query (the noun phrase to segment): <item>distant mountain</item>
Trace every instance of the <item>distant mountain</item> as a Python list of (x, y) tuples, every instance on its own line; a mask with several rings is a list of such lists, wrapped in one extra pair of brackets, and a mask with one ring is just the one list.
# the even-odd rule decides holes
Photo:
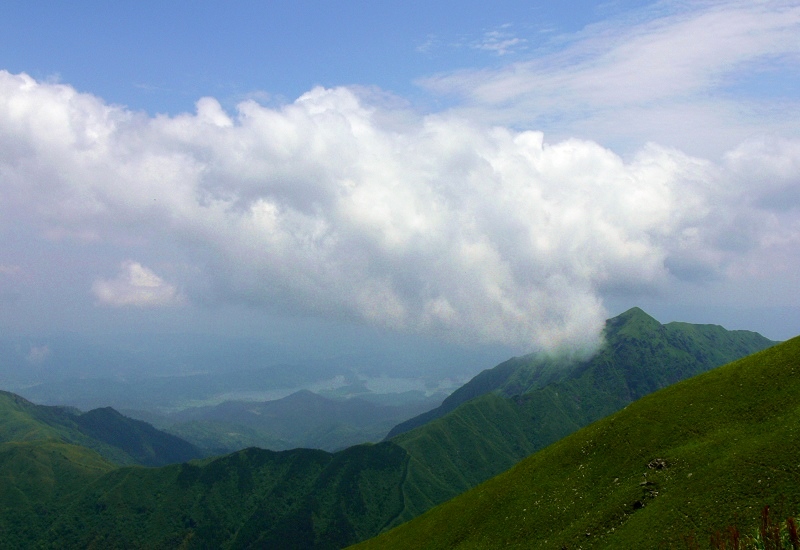
[(84, 409), (88, 409), (112, 405), (119, 409), (138, 409), (181, 408), (219, 396), (238, 392), (267, 393), (294, 388), (312, 382), (322, 376), (318, 369), (302, 368), (286, 365), (276, 365), (267, 367), (244, 369), (234, 369), (229, 372), (200, 373), (181, 376), (175, 375), (122, 380), (114, 378), (70, 378), (42, 383), (17, 390), (20, 394), (33, 401), (46, 404), (67, 404)]
[(107, 459), (118, 464), (139, 464), (149, 466), (157, 466), (186, 461), (204, 456), (200, 450), (191, 444), (173, 435), (161, 431), (144, 422), (125, 417), (111, 408), (97, 409), (84, 413), (72, 408), (37, 405), (15, 394), (0, 390), (0, 442), (48, 440), (80, 445), (94, 450)]
[(510, 470), (382, 536), (358, 545), (356, 549), (459, 548), (686, 548), (686, 536), (702, 542), (733, 524), (744, 534), (757, 534), (762, 506), (770, 504), (774, 517), (781, 519), (800, 512), (797, 450), (800, 446), (800, 337), (659, 391), (529, 457)]
[(156, 429), (148, 423), (126, 417), (109, 407), (92, 410), (74, 417), (75, 422), (83, 433), (95, 439), (120, 449), (132, 457), (139, 464), (150, 466), (160, 466), (168, 464), (184, 462), (204, 455), (199, 449), (190, 443), (176, 436)]
[(284, 450), (301, 447), (334, 451), (368, 441), (380, 441), (397, 422), (406, 419), (438, 405), (441, 401), (435, 397), (416, 400), (402, 405), (383, 405), (355, 397), (347, 399), (330, 399), (306, 390), (301, 390), (281, 399), (263, 402), (228, 401), (215, 406), (192, 408), (161, 417), (161, 423), (166, 430), (192, 442), (198, 446), (215, 451), (219, 454), (236, 451), (248, 446), (257, 446), (274, 450)]

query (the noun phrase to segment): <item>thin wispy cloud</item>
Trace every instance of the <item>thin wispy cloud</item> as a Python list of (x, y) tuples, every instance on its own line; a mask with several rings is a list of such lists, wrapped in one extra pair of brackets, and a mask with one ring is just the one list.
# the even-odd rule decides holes
[(527, 39), (516, 37), (511, 31), (511, 25), (507, 24), (497, 29), (486, 32), (480, 41), (473, 45), (474, 50), (475, 49), (491, 52), (499, 56), (504, 56), (510, 54), (517, 53), (527, 48)]
[(20, 274), (23, 270), (17, 265), (4, 265), (0, 264), (0, 276), (14, 277)]
[(440, 45), (440, 40), (437, 36), (433, 34), (429, 34), (425, 40), (422, 43), (418, 44), (415, 50), (417, 53), (426, 54), (430, 53), (436, 49)]
[[(691, 113), (696, 110), (707, 111), (703, 122), (714, 125), (721, 138), (726, 124), (748, 125), (758, 102), (758, 97), (748, 98), (749, 104), (739, 103), (725, 91), (726, 87), (743, 79), (756, 78), (764, 67), (797, 75), (800, 70), (800, 6), (793, 2), (699, 2), (689, 7), (684, 3), (664, 2), (643, 11), (633, 23), (630, 18), (595, 24), (572, 37), (559, 37), (563, 44), (536, 56), (495, 69), (466, 70), (424, 78), (419, 83), (435, 93), (456, 95), (464, 101), (461, 110), (494, 122), (537, 126), (555, 120), (557, 124), (599, 137), (605, 132), (614, 134), (619, 120), (639, 119), (645, 139), (659, 139), (659, 125), (670, 127), (677, 120), (686, 127), (692, 123)], [(785, 126), (783, 117), (765, 120), (763, 115), (759, 121)]]

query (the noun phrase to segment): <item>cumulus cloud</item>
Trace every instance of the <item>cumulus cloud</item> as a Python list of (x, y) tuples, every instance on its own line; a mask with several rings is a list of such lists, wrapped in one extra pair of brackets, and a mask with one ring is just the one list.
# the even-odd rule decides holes
[[(746, 194), (742, 174), (767, 153), (797, 159), (794, 145), (770, 152), (743, 148), (720, 165), (652, 144), (627, 161), (594, 142), (572, 139), (549, 144), (541, 133), (483, 126), (452, 114), (413, 116), (363, 101), (352, 90), (316, 88), (282, 108), (267, 108), (246, 100), (230, 115), (212, 97), (199, 100), (195, 114), (150, 117), (127, 111), (65, 85), (38, 83), (28, 75), (0, 74), (0, 207), (2, 215), (45, 233), (80, 240), (88, 233), (130, 258), (132, 242), (169, 247), (191, 262), (194, 280), (177, 281), (193, 301), (213, 300), (246, 303), (280, 312), (311, 313), (438, 335), (466, 342), (504, 342), (525, 349), (596, 343), (605, 315), (603, 295), (659, 286), (676, 277), (694, 278), (701, 272), (722, 278), (744, 254), (784, 230), (779, 220), (768, 227), (751, 226), (736, 249), (725, 242), (724, 228), (736, 231), (736, 223), (761, 199)], [(166, 305), (181, 300), (177, 289), (137, 262), (127, 261), (116, 278), (96, 280), (93, 290), (99, 302), (111, 305)], [(786, 160), (787, 182), (796, 174), (794, 160)]]
[(154, 307), (180, 304), (183, 300), (176, 288), (166, 282), (149, 269), (134, 261), (124, 261), (121, 266), (120, 271), (114, 279), (97, 279), (92, 286), (92, 291), (99, 304), (115, 307), (133, 306), (140, 307)]

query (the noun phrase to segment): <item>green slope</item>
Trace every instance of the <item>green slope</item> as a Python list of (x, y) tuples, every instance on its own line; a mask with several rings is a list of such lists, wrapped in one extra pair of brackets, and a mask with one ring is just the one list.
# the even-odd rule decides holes
[(85, 413), (69, 408), (37, 405), (15, 394), (0, 390), (0, 442), (50, 440), (79, 445), (92, 449), (107, 459), (118, 464), (138, 464), (157, 466), (186, 461), (203, 456), (200, 450), (176, 436), (157, 430), (147, 423), (125, 417), (111, 408), (96, 409)]
[(53, 526), (44, 537), (48, 543), (72, 548), (97, 547), (107, 548), (339, 548), (380, 531), (387, 519), (397, 514), (401, 507), (400, 485), (407, 454), (392, 442), (354, 447), (335, 454), (309, 449), (275, 452), (258, 449), (248, 449), (217, 459), (153, 469), (134, 467), (120, 468), (96, 481)]
[(83, 447), (47, 440), (0, 443), (0, 540), (3, 548), (30, 548), (33, 544), (66, 507), (73, 497), (102, 475), (116, 467), (102, 458), (96, 453)]
[(121, 450), (133, 458), (137, 464), (149, 466), (159, 466), (187, 461), (204, 456), (202, 452), (192, 444), (174, 435), (156, 429), (148, 423), (126, 417), (110, 407), (106, 407), (92, 410), (76, 416), (72, 419), (83, 434)]
[(756, 333), (745, 331), (728, 331), (719, 326), (676, 323), (662, 325), (637, 307), (607, 321), (604, 346), (591, 359), (580, 361), (538, 355), (512, 359), (482, 373), (453, 395), (451, 403), (476, 395), (443, 416), (391, 439), (409, 452), (411, 459), (404, 489), (406, 507), (391, 525), (395, 526), (507, 469), (528, 455), (572, 433), (581, 427), (621, 409), (638, 398), (678, 381), (770, 346), (774, 343)]
[(404, 507), (401, 513), (391, 521), (390, 526), (397, 525), (507, 469), (535, 450), (528, 434), (532, 427), (523, 410), (511, 401), (495, 394), (487, 394), (466, 403), (451, 414), (391, 440), (407, 450), (410, 457), (406, 477), (403, 485)]
[(671, 548), (684, 548), (683, 536), (694, 533), (699, 541), (733, 523), (746, 532), (756, 528), (760, 507), (769, 503), (779, 515), (796, 514), (800, 508), (800, 352), (800, 337), (653, 394), (533, 455), (510, 470), (414, 520), (357, 548)]
[[(604, 408), (595, 413), (591, 407), (581, 406), (587, 412), (579, 425), (601, 417), (646, 394), (678, 381), (761, 350), (775, 343), (754, 332), (746, 331), (729, 331), (717, 325), (699, 325), (675, 322), (663, 325), (639, 308), (633, 308), (607, 321), (604, 331), (604, 344), (596, 355), (586, 360), (535, 354), (513, 358), (479, 374), (444, 400), (441, 406), (397, 425), (389, 432), (388, 439), (442, 417), (470, 399), (495, 391), (507, 396), (521, 395), (544, 387), (550, 387), (570, 393), (569, 398), (558, 398), (561, 403), (570, 406), (570, 401), (581, 402), (587, 393), (599, 397), (590, 405)], [(613, 402), (606, 405), (605, 396), (610, 396)]]

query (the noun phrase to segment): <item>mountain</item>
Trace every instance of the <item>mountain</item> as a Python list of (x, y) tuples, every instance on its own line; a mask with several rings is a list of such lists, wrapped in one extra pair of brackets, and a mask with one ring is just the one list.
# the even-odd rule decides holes
[[(251, 448), (221, 457), (156, 468), (122, 467), (102, 474), (68, 497), (62, 494), (37, 504), (52, 511), (43, 529), (31, 530), (26, 541), (27, 546), (177, 547), (194, 548), (339, 548), (369, 537), (405, 521), (503, 471), (560, 435), (586, 425), (588, 418), (612, 407), (624, 407), (637, 393), (682, 377), (723, 357), (771, 343), (753, 333), (729, 333), (722, 328), (687, 325), (663, 326), (639, 310), (608, 322), (605, 345), (596, 356), (603, 359), (564, 363), (562, 371), (554, 366), (515, 369), (490, 391), (464, 402), (440, 418), (379, 444), (358, 445), (335, 453), (303, 448), (279, 452)], [(0, 471), (0, 478), (14, 476), (14, 472)], [(15, 433), (24, 435), (32, 430), (30, 426)]]
[(37, 405), (13, 393), (0, 391), (0, 442), (49, 440), (78, 445), (94, 450), (107, 459), (118, 464), (138, 464), (150, 466), (160, 466), (176, 462), (182, 462), (204, 456), (200, 450), (189, 443), (173, 435), (161, 431), (144, 422), (125, 417), (111, 408), (97, 409), (84, 413), (72, 408)]
[[(467, 401), (490, 392), (498, 392), (507, 397), (526, 394), (549, 386), (547, 399), (555, 399), (555, 406), (575, 409), (575, 402), (582, 412), (572, 411), (567, 422), (578, 421), (580, 425), (603, 416), (638, 398), (675, 382), (763, 349), (775, 343), (754, 332), (746, 331), (729, 331), (717, 325), (699, 325), (675, 322), (663, 325), (639, 308), (633, 308), (607, 321), (604, 331), (604, 343), (597, 354), (586, 360), (540, 354), (533, 354), (508, 360), (493, 368), (482, 372), (452, 394), (437, 408), (395, 426), (388, 435), (388, 439), (442, 417)], [(603, 397), (587, 408), (585, 401), (590, 395)], [(560, 390), (567, 393), (557, 396)], [(596, 413), (594, 407), (601, 407)]]
[(185, 462), (205, 455), (199, 449), (190, 443), (176, 436), (156, 429), (148, 423), (126, 417), (110, 407), (106, 407), (92, 410), (74, 417), (74, 421), (84, 434), (120, 449), (130, 456), (139, 464), (147, 466), (161, 466), (167, 464)]
[(85, 489), (104, 474), (114, 470), (116, 466), (88, 448), (52, 440), (37, 440), (6, 442), (0, 443), (0, 540), (3, 548), (29, 548), (69, 506), (72, 497)]
[(389, 439), (408, 451), (411, 457), (407, 474), (406, 506), (391, 526), (398, 525), (500, 473), (532, 453), (595, 421), (621, 409), (640, 397), (683, 379), (763, 349), (775, 343), (756, 333), (745, 331), (728, 331), (719, 326), (682, 323), (661, 324), (640, 309), (635, 308), (607, 321), (603, 345), (593, 357), (583, 360), (535, 355), (512, 359), (481, 373), (445, 401), (439, 410), (453, 408), (440, 417)]
[(756, 533), (762, 506), (769, 504), (777, 518), (800, 512), (800, 489), (797, 450), (800, 446), (800, 337), (654, 393), (534, 454), (506, 472), (398, 528), (356, 547), (360, 549), (425, 548), (685, 548), (685, 536), (701, 541), (733, 524), (743, 533)]
[(415, 415), (441, 403), (437, 398), (420, 399), (401, 405), (383, 405), (355, 397), (347, 399), (330, 399), (307, 390), (301, 390), (281, 399), (263, 402), (228, 401), (215, 406), (194, 408), (162, 416), (160, 423), (163, 428), (199, 446), (221, 454), (252, 446), (278, 450), (302, 447), (333, 451), (368, 441), (380, 441), (397, 422)]
[[(45, 404), (67, 404), (84, 409), (91, 409), (110, 405), (120, 409), (174, 409), (215, 399), (220, 395), (241, 394), (267, 394), (310, 383), (322, 376), (319, 368), (273, 365), (275, 366), (246, 369), (236, 369), (222, 373), (217, 372), (162, 376), (157, 377), (120, 379), (96, 377), (70, 378), (45, 382), (23, 387), (16, 391), (32, 401)], [(225, 358), (219, 357), (220, 364), (226, 364)]]
[(376, 445), (361, 445), (333, 454), (318, 450), (302, 449), (280, 452), (248, 449), (216, 459), (155, 469), (125, 467), (106, 474), (73, 499), (73, 503), (38, 541), (63, 547), (149, 548), (341, 548), (378, 532), (402, 505), (400, 486), (407, 456), (401, 448), (390, 442)]

